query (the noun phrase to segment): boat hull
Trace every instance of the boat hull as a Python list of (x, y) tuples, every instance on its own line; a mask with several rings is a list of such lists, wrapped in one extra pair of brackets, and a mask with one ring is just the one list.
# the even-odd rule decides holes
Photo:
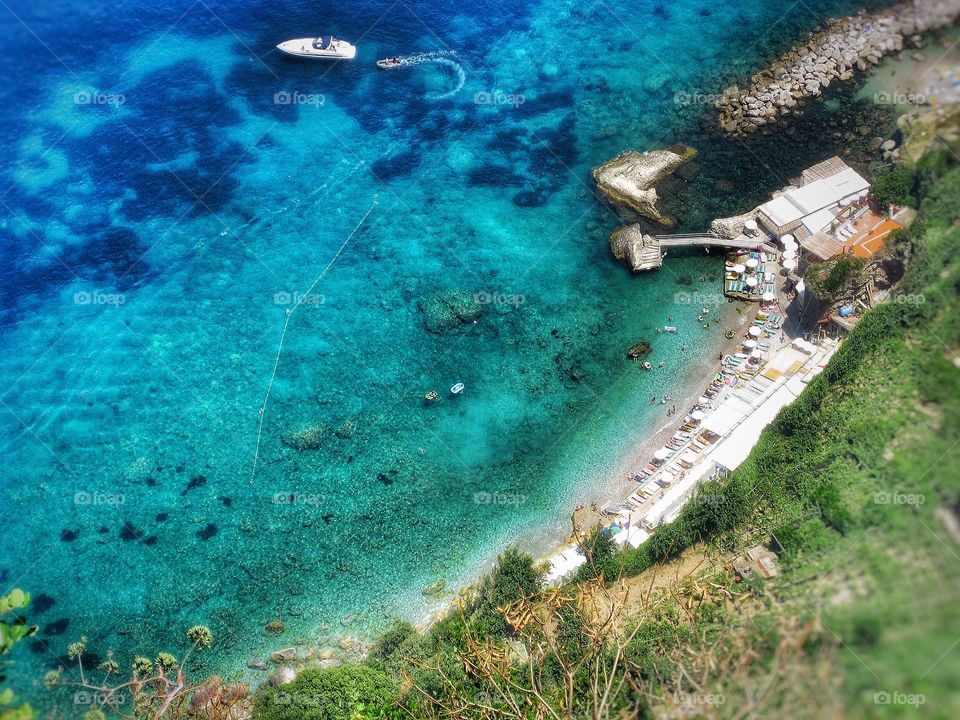
[(349, 43), (339, 40), (327, 50), (319, 49), (313, 46), (314, 38), (301, 38), (284, 41), (278, 44), (276, 48), (287, 55), (299, 58), (323, 60), (353, 60), (356, 56), (356, 47)]

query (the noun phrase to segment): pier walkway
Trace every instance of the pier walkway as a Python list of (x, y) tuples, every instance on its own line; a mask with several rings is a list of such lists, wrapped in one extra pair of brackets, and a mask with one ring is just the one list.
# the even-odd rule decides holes
[(653, 236), (661, 248), (680, 247), (712, 247), (753, 250), (760, 245), (772, 245), (772, 238), (766, 234), (755, 237), (749, 237), (742, 235), (732, 239), (725, 238), (709, 233), (693, 233), (691, 234), (666, 234)]

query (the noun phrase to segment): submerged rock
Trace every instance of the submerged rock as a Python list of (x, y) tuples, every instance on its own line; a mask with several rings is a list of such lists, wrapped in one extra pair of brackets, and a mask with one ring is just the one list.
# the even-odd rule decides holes
[(280, 664), (292, 662), (297, 660), (297, 649), (293, 646), (272, 652), (270, 656), (272, 661), (275, 663)]
[(289, 431), (281, 435), (281, 443), (298, 451), (317, 450), (323, 446), (324, 440), (328, 432), (327, 426), (323, 423), (318, 423), (301, 427), (295, 430)]
[(631, 346), (627, 351), (627, 356), (632, 359), (641, 359), (647, 356), (651, 350), (651, 345), (645, 341), (641, 341)]
[(445, 588), (446, 584), (444, 580), (440, 579), (423, 588), (423, 594), (427, 596), (433, 596), (441, 594)]
[(598, 193), (607, 200), (617, 205), (622, 205), (647, 218), (667, 227), (676, 225), (675, 219), (658, 211), (656, 207), (658, 196), (654, 186), (694, 158), (698, 154), (695, 149), (681, 145), (676, 145), (668, 149), (641, 153), (631, 150), (620, 155), (609, 162), (593, 170), (593, 177), (597, 185)]
[(475, 322), (482, 315), (482, 307), (474, 296), (460, 290), (452, 290), (437, 293), (421, 298), (418, 304), (419, 309), (423, 312), (426, 329), (431, 332), (439, 334), (458, 328), (462, 325)]

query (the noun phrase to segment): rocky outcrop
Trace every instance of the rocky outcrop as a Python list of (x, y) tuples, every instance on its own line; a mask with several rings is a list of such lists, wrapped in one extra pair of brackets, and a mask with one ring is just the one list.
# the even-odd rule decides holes
[(461, 325), (475, 322), (482, 315), (482, 306), (472, 294), (459, 290), (453, 290), (437, 293), (421, 298), (418, 304), (419, 308), (423, 313), (425, 326), (428, 331), (440, 334), (459, 328)]
[(732, 239), (741, 234), (748, 220), (755, 220), (755, 213), (752, 211), (744, 214), (725, 218), (720, 218), (713, 220), (710, 227), (711, 233), (719, 237), (726, 239)]
[(609, 242), (611, 252), (615, 259), (626, 262), (631, 268), (635, 272), (657, 268), (662, 264), (662, 257), (659, 245), (656, 239), (649, 235), (644, 234), (639, 224), (631, 224), (617, 227), (611, 235)]
[(672, 217), (660, 213), (656, 206), (658, 197), (655, 185), (693, 159), (697, 153), (693, 148), (681, 145), (676, 145), (668, 149), (641, 153), (631, 150), (620, 155), (609, 162), (593, 170), (593, 177), (596, 183), (598, 193), (605, 199), (614, 204), (626, 207), (638, 214), (666, 227), (672, 227), (677, 223)]
[(806, 43), (796, 46), (768, 69), (754, 76), (749, 87), (744, 89), (737, 86), (728, 87), (716, 104), (720, 115), (720, 125), (727, 134), (736, 135), (755, 133), (762, 128), (783, 122), (783, 118), (795, 111), (804, 99), (817, 97), (834, 81), (844, 82), (879, 62), (885, 55), (901, 51), (907, 43), (919, 46), (923, 33), (950, 26), (960, 17), (960, 4), (954, 0), (915, 0), (901, 3), (881, 12), (869, 14), (862, 13), (850, 18), (831, 22), (827, 28), (812, 35)]

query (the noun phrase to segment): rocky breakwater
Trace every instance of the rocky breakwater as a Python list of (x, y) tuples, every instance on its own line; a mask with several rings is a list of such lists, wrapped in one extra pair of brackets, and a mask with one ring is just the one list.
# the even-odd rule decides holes
[(745, 89), (735, 85), (726, 89), (717, 103), (720, 125), (728, 135), (750, 134), (782, 123), (784, 117), (796, 111), (803, 101), (817, 97), (834, 81), (844, 82), (852, 79), (856, 73), (879, 63), (884, 56), (902, 50), (908, 44), (919, 47), (924, 33), (951, 26), (960, 18), (960, 3), (955, 0), (916, 0), (898, 4), (878, 13), (862, 13), (850, 18), (831, 21), (826, 28), (813, 34), (805, 43), (796, 46), (767, 69), (752, 77), (750, 86)]
[(674, 218), (659, 211), (656, 206), (659, 199), (656, 185), (688, 164), (698, 154), (695, 149), (682, 145), (675, 145), (669, 148), (642, 153), (630, 150), (594, 170), (593, 175), (599, 195), (632, 220), (616, 228), (609, 238), (610, 249), (615, 259), (626, 262), (634, 272), (658, 268), (661, 263), (661, 254), (658, 241), (644, 228), (655, 226), (671, 228), (677, 224)]

